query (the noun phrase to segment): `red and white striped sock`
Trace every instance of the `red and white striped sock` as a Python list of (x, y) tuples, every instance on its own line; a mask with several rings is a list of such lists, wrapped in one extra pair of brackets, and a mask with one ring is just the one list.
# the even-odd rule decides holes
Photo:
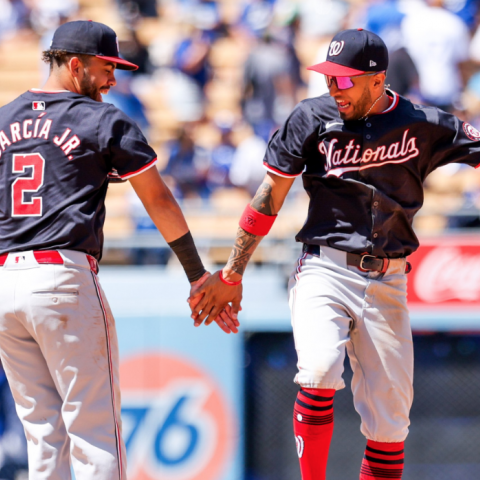
[(380, 480), (389, 479), (398, 480), (402, 478), (404, 463), (404, 442), (394, 443), (385, 443), (368, 440), (364, 456), (361, 467), (360, 480)]
[(294, 431), (296, 440), (301, 472), (302, 476), (302, 480), (325, 480), (328, 454), (333, 431), (333, 398), (335, 393), (335, 389), (320, 389), (302, 388), (298, 394), (294, 409)]

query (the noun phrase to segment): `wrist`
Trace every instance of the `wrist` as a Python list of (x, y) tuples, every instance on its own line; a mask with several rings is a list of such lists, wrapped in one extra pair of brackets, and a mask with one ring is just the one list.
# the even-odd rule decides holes
[(203, 281), (204, 277), (211, 275), (210, 274), (209, 272), (205, 270), (205, 271), (201, 277), (196, 280), (189, 280), (189, 281), (192, 286), (198, 282), (202, 282), (203, 284), (202, 279)]
[(207, 272), (199, 256), (190, 231), (188, 231), (185, 235), (171, 242), (167, 243), (177, 256), (184, 269), (190, 283), (193, 283), (199, 280)]
[(219, 276), (223, 283), (234, 286), (234, 285), (238, 285), (241, 283), (243, 276), (238, 273), (226, 267), (224, 269), (219, 271)]

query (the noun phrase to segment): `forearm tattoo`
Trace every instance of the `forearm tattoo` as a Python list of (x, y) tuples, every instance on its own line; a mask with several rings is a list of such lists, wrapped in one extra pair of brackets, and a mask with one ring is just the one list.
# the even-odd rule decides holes
[(275, 215), (273, 204), (272, 193), (272, 186), (268, 183), (265, 182), (260, 186), (250, 204), (252, 208), (263, 214), (268, 215)]
[(235, 243), (226, 266), (238, 274), (243, 275), (249, 260), (257, 245), (263, 237), (253, 235), (240, 228), (239, 227)]
[[(240, 227), (237, 232), (236, 241), (227, 263), (227, 267), (239, 274), (243, 275), (247, 265), (257, 245), (263, 237), (258, 236), (247, 232)], [(260, 186), (250, 204), (252, 208), (265, 215), (275, 215), (272, 196), (272, 186), (265, 182)]]

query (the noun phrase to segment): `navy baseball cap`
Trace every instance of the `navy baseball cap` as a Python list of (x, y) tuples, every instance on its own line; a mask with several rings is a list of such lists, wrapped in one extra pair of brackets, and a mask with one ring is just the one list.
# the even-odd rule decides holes
[(115, 31), (104, 24), (92, 21), (72, 21), (64, 24), (57, 28), (54, 34), (50, 49), (55, 50), (64, 50), (70, 53), (75, 53), (95, 56), (117, 64), (117, 69), (124, 70), (137, 70), (138, 66), (119, 57), (119, 49), (118, 40)]
[(326, 61), (322, 63), (309, 67), (308, 70), (312, 70), (326, 75), (339, 77), (360, 75), (366, 72), (379, 72), (386, 71), (388, 67), (388, 51), (386, 45), (380, 37), (372, 32), (360, 28), (346, 30), (339, 32), (331, 41)]

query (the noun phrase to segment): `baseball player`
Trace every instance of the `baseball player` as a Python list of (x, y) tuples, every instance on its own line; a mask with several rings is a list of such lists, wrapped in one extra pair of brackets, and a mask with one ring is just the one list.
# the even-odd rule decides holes
[[(0, 355), (27, 438), (30, 480), (65, 480), (71, 478), (71, 464), (77, 480), (126, 480), (126, 458), (121, 433), (118, 348), (114, 319), (97, 277), (98, 265), (102, 253), (105, 198), (111, 171), (117, 177), (129, 180), (158, 228), (180, 260), (191, 284), (207, 276), (182, 213), (155, 167), (156, 155), (134, 122), (112, 105), (102, 102), (102, 97), (115, 83), (114, 69), (136, 70), (136, 66), (120, 58), (115, 32), (103, 24), (85, 21), (65, 23), (55, 31), (50, 50), (44, 52), (44, 59), (51, 64), (50, 76), (43, 90), (32, 89), (0, 109)], [(220, 325), (225, 332), (238, 331), (226, 315), (226, 323)]]
[(331, 42), (326, 61), (309, 68), (324, 75), (330, 93), (301, 102), (269, 143), (264, 162), (268, 172), (257, 193), (242, 215), (235, 245), (226, 266), (207, 280), (202, 288), (192, 288), (192, 317), (197, 325), (210, 322), (227, 302), (232, 302), (235, 317), (241, 297), (241, 279), (248, 261), (255, 248), (271, 227), (295, 178), (300, 175), (310, 199), (307, 220), (295, 239), (303, 244), (303, 252), (290, 279), (289, 300), (298, 365), (295, 381), (300, 387), (294, 410), (294, 430), (303, 480), (324, 480), (332, 431), (335, 392), (345, 386), (342, 378), (344, 358), (347, 350), (353, 371), (352, 389), (356, 409), (361, 417), (361, 430), (368, 441), (360, 472), (360, 480), (402, 478), (404, 458), (404, 441), (408, 433), (409, 413), (412, 402), (413, 359), (412, 338), (406, 302), (406, 274), (409, 268), (406, 258), (418, 248), (418, 240), (412, 228), (413, 217), (423, 203), (422, 184), (428, 174), (438, 167), (455, 161), (475, 166), (480, 163), (480, 133), (470, 125), (437, 108), (415, 105), (388, 89), (385, 83), (388, 60), (387, 48), (378, 36), (363, 29), (339, 32)]

